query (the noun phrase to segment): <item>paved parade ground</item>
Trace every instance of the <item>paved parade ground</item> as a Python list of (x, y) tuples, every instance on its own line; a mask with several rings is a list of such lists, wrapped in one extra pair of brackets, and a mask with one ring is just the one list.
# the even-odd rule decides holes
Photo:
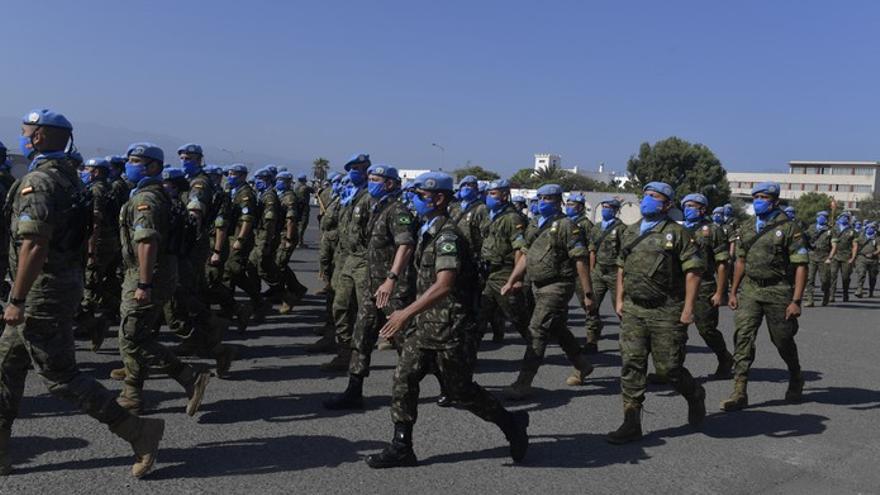
[[(31, 372), (10, 450), (16, 474), (0, 480), (0, 494), (56, 493), (524, 493), (551, 494), (720, 493), (880, 493), (880, 417), (878, 342), (880, 299), (860, 300), (827, 308), (806, 308), (797, 337), (806, 383), (803, 404), (788, 405), (783, 400), (788, 374), (762, 327), (749, 390), (750, 408), (736, 413), (720, 413), (717, 404), (731, 392), (732, 382), (706, 381), (708, 415), (700, 432), (686, 425), (687, 403), (665, 386), (650, 387), (643, 418), (644, 441), (619, 447), (607, 445), (603, 435), (620, 425), (618, 326), (607, 301), (602, 310), (608, 324), (595, 361), (598, 367), (586, 386), (573, 388), (563, 383), (570, 371), (563, 353), (553, 345), (535, 383), (539, 390), (530, 400), (513, 405), (531, 413), (531, 446), (524, 464), (512, 465), (503, 435), (496, 427), (460, 410), (438, 408), (434, 403), (439, 387), (430, 375), (423, 382), (414, 446), (420, 466), (374, 472), (362, 460), (389, 440), (393, 430), (388, 407), (396, 355), (392, 350), (374, 353), (374, 373), (365, 381), (366, 410), (354, 413), (324, 411), (320, 402), (345, 389), (346, 375), (324, 373), (317, 368), (331, 356), (305, 354), (305, 346), (317, 339), (312, 331), (323, 323), (323, 302), (312, 294), (317, 288), (316, 220), (309, 228), (309, 248), (294, 253), (294, 268), (311, 293), (291, 315), (271, 315), (266, 323), (241, 335), (231, 329), (226, 340), (238, 347), (240, 358), (233, 366), (230, 380), (212, 380), (199, 413), (193, 419), (184, 415), (185, 395), (177, 384), (168, 378), (152, 379), (146, 385), (147, 414), (167, 420), (157, 466), (150, 476), (137, 482), (130, 477), (131, 449), (99, 423), (49, 395), (37, 376)], [(495, 393), (513, 381), (525, 346), (511, 330), (502, 346), (485, 341), (475, 380)], [(108, 339), (98, 354), (89, 352), (85, 340), (78, 343), (80, 367), (116, 391), (122, 386), (106, 377), (119, 362), (115, 339)], [(691, 326), (686, 368), (702, 380), (715, 369), (715, 359)], [(732, 313), (724, 309), (720, 326), (730, 347), (733, 337)], [(582, 340), (584, 316), (579, 307), (572, 306), (570, 324)]]

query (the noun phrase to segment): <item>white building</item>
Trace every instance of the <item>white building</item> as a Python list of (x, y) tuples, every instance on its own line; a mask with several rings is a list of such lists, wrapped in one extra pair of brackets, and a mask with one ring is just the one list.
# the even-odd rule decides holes
[(553, 167), (562, 168), (562, 163), (561, 156), (556, 154), (548, 153), (540, 153), (534, 155), (534, 170), (538, 170), (543, 169), (549, 167)]
[(780, 196), (783, 199), (796, 199), (808, 192), (824, 193), (834, 198), (842, 209), (858, 209), (858, 202), (870, 198), (880, 187), (879, 161), (790, 161), (788, 173), (780, 173), (728, 172), (727, 177), (733, 196), (749, 198), (751, 188), (758, 183), (768, 181), (778, 182), (782, 188)]

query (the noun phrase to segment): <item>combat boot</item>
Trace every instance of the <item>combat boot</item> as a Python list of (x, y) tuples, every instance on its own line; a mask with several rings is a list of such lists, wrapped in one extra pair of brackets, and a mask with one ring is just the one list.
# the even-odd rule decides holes
[(351, 348), (345, 348), (339, 350), (336, 356), (328, 362), (320, 365), (320, 370), (327, 372), (343, 372), (348, 370), (351, 358)]
[(826, 306), (829, 304), (830, 300), (830, 294), (826, 293), (823, 293), (822, 301), (821, 304), (822, 306)]
[(734, 364), (733, 356), (726, 350), (718, 356), (718, 364), (716, 369), (712, 376), (715, 379), (725, 379), (730, 378)]
[(523, 400), (532, 395), (533, 391), (532, 382), (534, 378), (535, 374), (533, 373), (520, 372), (520, 373), (516, 381), (510, 386), (505, 388), (503, 392), (508, 399), (516, 401)]
[(748, 406), (747, 385), (747, 380), (743, 377), (736, 377), (734, 385), (734, 390), (730, 397), (721, 402), (720, 406), (721, 410), (731, 412), (740, 410)]
[(576, 386), (583, 385), (586, 378), (588, 376), (593, 372), (594, 368), (584, 354), (580, 354), (575, 360), (575, 368), (570, 376), (566, 380), (566, 384), (570, 386)]
[(598, 346), (597, 342), (589, 342), (589, 341), (584, 345), (583, 350), (584, 353), (589, 355), (598, 353)]
[(123, 384), (123, 388), (116, 400), (117, 404), (131, 413), (135, 415), (141, 415), (143, 410), (142, 389), (126, 383), (127, 384)]
[(98, 318), (90, 315), (82, 325), (87, 329), (87, 330), (91, 343), (91, 350), (96, 353), (101, 347), (106, 336), (109, 326), (106, 320), (102, 318)]
[(136, 478), (141, 478), (150, 472), (156, 461), (159, 444), (163, 436), (165, 424), (164, 420), (158, 419), (142, 418), (128, 414), (126, 418), (110, 427), (111, 432), (130, 443), (135, 455), (135, 462), (131, 469), (131, 474)]
[(641, 425), (641, 405), (624, 405), (624, 420), (621, 426), (616, 430), (606, 435), (606, 442), (616, 445), (620, 445), (635, 441), (641, 440), (643, 436)]
[(235, 360), (236, 354), (235, 349), (229, 345), (221, 344), (214, 349), (214, 357), (216, 361), (216, 374), (218, 378), (228, 378), (230, 369), (233, 361)]
[(251, 321), (255, 324), (260, 325), (266, 322), (266, 316), (271, 312), (272, 306), (270, 302), (266, 301), (256, 301), (258, 302), (253, 302), (252, 306), (254, 309), (251, 315)]
[(311, 354), (316, 353), (330, 353), (335, 352), (336, 345), (334, 336), (332, 332), (327, 332), (317, 341), (306, 346), (306, 352)]
[(324, 408), (330, 410), (354, 410), (363, 409), (363, 395), (362, 391), (363, 377), (354, 375), (350, 375), (348, 385), (344, 392), (331, 399), (323, 402)]
[(804, 303), (804, 307), (814, 307), (814, 303), (813, 300), (808, 300)]
[(395, 467), (411, 467), (417, 465), (417, 459), (412, 447), (412, 424), (395, 423), (394, 428), (394, 435), (391, 444), (378, 454), (370, 455), (366, 457), (365, 461), (368, 466), (375, 469), (381, 469)]
[(111, 379), (120, 381), (125, 379), (127, 375), (124, 367), (120, 368), (112, 369), (109, 375)]
[(799, 403), (802, 399), (802, 393), (804, 385), (804, 380), (801, 373), (797, 372), (798, 373), (791, 373), (787, 390), (785, 394), (785, 401), (791, 403)]
[(282, 290), (280, 285), (273, 285), (268, 289), (262, 293), (261, 292), (261, 297), (265, 300), (271, 303), (278, 303), (282, 301)]
[(695, 427), (699, 426), (703, 421), (706, 415), (705, 399), (706, 395), (705, 389), (700, 385), (696, 383), (694, 393), (689, 397), (687, 398), (688, 408), (688, 424)]
[(0, 428), (0, 476), (8, 476), (12, 471), (12, 467), (8, 457), (9, 453), (9, 447), (11, 436), (11, 429)]
[(188, 402), (186, 408), (186, 414), (189, 416), (194, 416), (198, 409), (203, 399), (206, 387), (210, 379), (210, 373), (206, 371), (197, 371), (192, 367), (187, 365), (183, 369), (174, 379), (183, 386), (188, 398)]
[(240, 333), (244, 333), (247, 329), (248, 324), (252, 313), (252, 309), (250, 305), (246, 303), (240, 303), (236, 309), (235, 315), (236, 317), (237, 329)]
[(520, 462), (525, 458), (529, 443), (529, 439), (527, 430), (530, 421), (529, 414), (525, 411), (517, 411), (512, 413), (506, 413), (506, 418), (498, 423), (510, 445), (510, 455), (514, 462)]
[(281, 315), (285, 315), (289, 313), (293, 308), (286, 302), (282, 302), (277, 312)]

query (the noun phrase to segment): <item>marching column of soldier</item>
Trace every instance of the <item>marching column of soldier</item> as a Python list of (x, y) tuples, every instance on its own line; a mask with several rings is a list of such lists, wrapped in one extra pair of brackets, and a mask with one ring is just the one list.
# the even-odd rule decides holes
[[(511, 184), (502, 178), (483, 185), (471, 175), (456, 183), (444, 172), (429, 172), (404, 185), (397, 169), (358, 153), (314, 190), (306, 176), (268, 165), (252, 173), (241, 163), (222, 168), (205, 163), (202, 147), (191, 143), (177, 149), (179, 166), (169, 166), (162, 148), (146, 142), (132, 144), (124, 155), (83, 160), (73, 148), (73, 124), (59, 112), (35, 109), (23, 118), (18, 148), (30, 162), (26, 175), (13, 179), (5, 146), (0, 142), (0, 197), (4, 203), (0, 251), (6, 296), (0, 340), (0, 474), (10, 474), (10, 440), (29, 369), (36, 370), (52, 394), (74, 403), (131, 445), (136, 459), (130, 473), (140, 478), (153, 469), (165, 421), (144, 417), (142, 391), (150, 371), (159, 371), (178, 381), (186, 395), (185, 413), (193, 417), (209, 390), (210, 377), (228, 377), (236, 352), (222, 340), (233, 324), (240, 332), (263, 321), (276, 304), (280, 314), (293, 312), (307, 291), (289, 264), (295, 248), (303, 246), (313, 196), (319, 208), (319, 277), (325, 284), (327, 323), (308, 351), (336, 354), (321, 370), (348, 373), (347, 387), (322, 405), (333, 410), (360, 409), (375, 346), (397, 351), (390, 409), (394, 432), (387, 448), (365, 460), (374, 469), (417, 464), (413, 441), (421, 379), (431, 373), (441, 385), (440, 407), (454, 405), (500, 427), (516, 463), (526, 458), (530, 415), (506, 409), (502, 400), (473, 381), (485, 332), (499, 343), (509, 321), (525, 348), (517, 379), (502, 392), (507, 400), (521, 400), (535, 393), (531, 385), (552, 340), (558, 343), (574, 369), (563, 382), (570, 387), (588, 384), (603, 327), (599, 306), (607, 297), (620, 321), (622, 425), (606, 437), (612, 445), (641, 439), (641, 412), (648, 381), (668, 382), (687, 402), (687, 423), (698, 428), (706, 414), (705, 391), (684, 363), (690, 323), (719, 361), (712, 378), (733, 380), (731, 395), (719, 405), (724, 412), (748, 407), (747, 385), (759, 326), (766, 320), (771, 338), (790, 374), (785, 401), (800, 402), (804, 383), (795, 338), (802, 306), (813, 306), (817, 281), (824, 305), (834, 302), (839, 273), (843, 297), (873, 297), (878, 271), (877, 223), (855, 221), (851, 213), (818, 212), (815, 223), (804, 227), (780, 201), (780, 185), (760, 182), (752, 190), (755, 218), (738, 222), (730, 204), (712, 209), (706, 196), (654, 181), (644, 186), (639, 221), (629, 226), (620, 220), (621, 201), (611, 196), (601, 201), (596, 224), (588, 218), (585, 198), (550, 183), (539, 188), (535, 198), (511, 197)], [(74, 335), (89, 338), (92, 350), (100, 349), (110, 328), (116, 326), (121, 366), (110, 375), (123, 383), (117, 394), (77, 368)], [(586, 314), (585, 341), (568, 327), (568, 304), (574, 296)], [(726, 303), (735, 311), (732, 347), (718, 329), (719, 307)], [(181, 359), (192, 355), (216, 361), (214, 372)], [(169, 348), (157, 338), (164, 324), (180, 342)], [(682, 209), (684, 220), (676, 223), (669, 215), (674, 206)], [(239, 287), (247, 302), (234, 298)], [(649, 355), (655, 372), (648, 374)]]

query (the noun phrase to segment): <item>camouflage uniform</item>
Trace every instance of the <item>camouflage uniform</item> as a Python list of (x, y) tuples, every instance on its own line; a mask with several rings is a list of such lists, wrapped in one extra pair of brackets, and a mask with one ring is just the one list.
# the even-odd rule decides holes
[[(289, 263), (297, 241), (297, 222), (301, 215), (300, 208), (296, 195), (292, 190), (285, 190), (279, 198), (279, 223), (278, 228), (280, 241), (276, 249), (275, 263), (279, 271), (278, 280), (283, 291), (289, 291), (299, 295), (303, 294), (308, 290), (298, 280)], [(287, 224), (294, 221), (294, 238), (286, 238), (287, 232)]]
[(466, 341), (474, 330), (476, 311), (474, 304), (477, 286), (476, 268), (470, 264), (473, 256), (461, 233), (447, 216), (443, 215), (434, 218), (419, 238), (415, 253), (416, 290), (419, 297), (435, 283), (438, 272), (451, 269), (457, 274), (454, 289), (438, 303), (416, 316), (408, 331), (395, 372), (392, 391), (391, 414), (394, 422), (412, 425), (416, 422), (420, 382), (425, 375), (439, 368), (447, 394), (461, 407), (490, 422), (499, 423), (507, 413), (499, 401), (473, 381)]
[[(580, 229), (583, 234), (585, 245), (589, 254), (589, 240), (591, 237), (594, 226), (593, 222), (588, 219), (585, 211), (582, 214), (572, 220)], [(584, 290), (581, 286), (579, 278), (575, 276), (575, 294), (583, 294)], [(579, 298), (580, 305), (585, 314), (589, 313), (585, 305), (582, 297)], [(589, 256), (587, 255), (585, 262), (589, 265)]]
[(862, 297), (864, 283), (867, 275), (869, 287), (869, 297), (873, 297), (875, 287), (878, 274), (878, 260), (877, 251), (880, 246), (876, 238), (868, 239), (864, 233), (854, 240), (857, 247), (857, 256), (855, 264), (856, 279), (857, 277), (855, 292), (856, 297)]
[(299, 244), (302, 245), (304, 241), (304, 235), (309, 223), (310, 215), (310, 199), (314, 191), (311, 187), (304, 183), (299, 181), (296, 181), (294, 188), (299, 204), (299, 211), (300, 215), (298, 219), (297, 218), (299, 233)]
[(480, 257), (483, 240), (484, 228), (488, 221), (489, 212), (487, 206), (481, 201), (475, 200), (468, 203), (466, 209), (461, 202), (455, 203), (449, 207), (449, 218), (460, 230), (475, 256), (475, 260)]
[(91, 192), (93, 201), (93, 217), (100, 220), (100, 230), (94, 258), (88, 258), (95, 263), (87, 264), (85, 275), (85, 292), (81, 307), (83, 312), (90, 315), (100, 308), (103, 314), (111, 315), (117, 312), (120, 304), (119, 291), (113, 291), (117, 288), (115, 283), (107, 283), (108, 279), (112, 280), (116, 278), (116, 270), (121, 257), (118, 220), (118, 216), (121, 203), (117, 203), (110, 183), (103, 179), (96, 179), (90, 183), (88, 187)]
[(76, 363), (72, 324), (75, 312), (83, 293), (83, 273), (81, 260), (84, 250), (90, 208), (86, 201), (75, 201), (82, 198), (84, 187), (74, 166), (61, 151), (37, 156), (34, 161), (35, 168), (23, 177), (8, 199), (10, 226), (9, 264), (14, 275), (18, 267), (18, 249), (24, 236), (35, 236), (48, 239), (48, 254), (45, 263), (27, 295), (24, 305), (25, 320), (22, 324), (6, 328), (0, 337), (0, 429), (10, 430), (18, 414), (29, 366), (33, 366), (52, 394), (75, 404), (84, 412), (106, 424), (114, 426), (129, 415), (114, 401), (114, 395), (91, 377), (80, 372)]
[[(254, 246), (254, 236), (259, 218), (259, 207), (256, 194), (249, 184), (244, 183), (229, 192), (231, 198), (228, 215), (225, 221), (228, 225), (229, 233), (229, 254), (224, 267), (223, 278), (224, 284), (231, 297), (237, 285), (248, 295), (255, 311), (262, 306), (261, 287), (259, 278), (254, 267), (249, 264), (249, 255)], [(241, 227), (246, 222), (250, 222), (252, 227), (250, 232), (246, 238), (238, 238)], [(238, 250), (234, 246), (236, 240), (239, 244)]]
[(830, 297), (830, 287), (831, 283), (830, 272), (830, 264), (826, 262), (830, 254), (834, 234), (831, 228), (825, 227), (820, 230), (815, 223), (807, 229), (805, 235), (810, 247), (809, 260), (808, 277), (805, 292), (805, 303), (809, 306), (813, 305), (814, 301), (815, 282), (818, 274), (823, 295), (823, 305), (827, 303)]
[(272, 187), (261, 193), (257, 193), (258, 197), (260, 215), (254, 227), (254, 245), (249, 257), (249, 262), (254, 268), (260, 279), (265, 280), (270, 287), (279, 285), (278, 269), (275, 263), (276, 250), (280, 242), (278, 234), (280, 219), (280, 203), (277, 193)]
[(724, 337), (718, 329), (719, 315), (719, 308), (712, 304), (711, 299), (716, 292), (718, 283), (726, 284), (727, 281), (716, 281), (716, 268), (718, 264), (727, 263), (729, 259), (729, 244), (722, 229), (709, 220), (705, 218), (692, 228), (685, 227), (691, 234), (695, 244), (700, 251), (706, 265), (694, 306), (694, 321), (696, 328), (708, 347), (715, 353), (721, 363), (726, 362), (726, 374), (729, 370), (731, 357), (727, 349)]
[(586, 316), (587, 344), (597, 344), (602, 335), (603, 323), (600, 314), (600, 307), (607, 293), (613, 302), (615, 300), (617, 273), (617, 261), (622, 247), (621, 240), (627, 228), (619, 218), (616, 217), (603, 227), (601, 222), (595, 225), (589, 237), (589, 250), (595, 258), (595, 263), (591, 271), (591, 279), (593, 290), (593, 308)]
[(838, 274), (840, 274), (844, 302), (848, 301), (850, 284), (853, 265), (849, 263), (852, 252), (853, 241), (856, 239), (856, 233), (851, 227), (847, 227), (841, 231), (836, 230), (831, 241), (833, 245), (837, 245), (837, 250), (831, 262), (830, 271), (830, 302), (834, 302), (836, 298), (836, 291)]
[(385, 281), (391, 269), (397, 249), (405, 245), (415, 246), (416, 242), (413, 217), (399, 199), (399, 193), (393, 193), (373, 203), (367, 230), (368, 236), (367, 260), (369, 273), (367, 288), (360, 302), (352, 340), (352, 353), (349, 369), (349, 374), (364, 377), (369, 375), (370, 359), (372, 351), (378, 339), (378, 332), (390, 314), (405, 307), (411, 302), (414, 290), (411, 270), (406, 268), (399, 274), (387, 305), (381, 309), (377, 308), (374, 294)]
[(648, 235), (639, 242), (634, 242), (641, 236), (638, 224), (626, 229), (621, 240), (622, 247), (617, 266), (623, 269), (624, 301), (620, 338), (621, 359), (621, 388), (625, 408), (640, 409), (645, 397), (648, 354), (652, 355), (656, 372), (667, 379), (674, 389), (690, 401), (700, 389), (690, 373), (684, 366), (688, 327), (680, 321), (685, 299), (685, 281), (687, 272), (702, 273), (705, 269), (705, 262), (700, 251), (691, 236), (683, 227), (666, 218), (650, 229)]

